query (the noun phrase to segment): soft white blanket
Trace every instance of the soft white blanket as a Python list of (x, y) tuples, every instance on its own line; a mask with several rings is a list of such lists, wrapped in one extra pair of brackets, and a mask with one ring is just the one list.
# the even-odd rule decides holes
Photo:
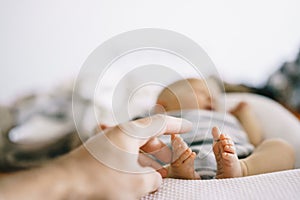
[(270, 199), (274, 200), (281, 199), (300, 199), (300, 169), (295, 169), (286, 171), (264, 174), (240, 178), (204, 180), (190, 180), (168, 179), (164, 179), (162, 186), (160, 187), (158, 191), (142, 198), (144, 200), (159, 200), (190, 199), (188, 200), (197, 199), (206, 199), (204, 200), (213, 199), (218, 200), (225, 199), (236, 200), (245, 199)]

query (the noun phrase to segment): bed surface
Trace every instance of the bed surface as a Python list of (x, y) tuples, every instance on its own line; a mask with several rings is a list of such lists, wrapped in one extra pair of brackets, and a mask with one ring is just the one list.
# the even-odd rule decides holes
[(281, 199), (300, 199), (300, 169), (295, 169), (286, 171), (265, 174), (246, 177), (229, 179), (197, 180), (164, 179), (162, 185), (158, 191), (142, 198), (142, 200), (159, 200), (182, 199), (187, 199), (191, 200), (196, 199), (210, 199), (214, 200), (229, 199), (233, 200), (236, 199), (270, 199), (274, 200)]

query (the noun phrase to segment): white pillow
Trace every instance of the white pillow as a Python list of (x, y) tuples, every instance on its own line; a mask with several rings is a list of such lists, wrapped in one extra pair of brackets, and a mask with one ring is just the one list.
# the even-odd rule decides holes
[[(294, 147), (296, 154), (296, 162), (295, 167), (300, 169), (300, 122), (297, 118), (281, 105), (273, 100), (263, 96), (255, 94), (247, 93), (228, 93), (221, 98), (222, 99), (219, 103), (221, 110), (229, 110), (235, 106), (238, 102), (243, 101), (248, 102), (252, 106), (254, 111), (258, 118), (261, 123), (266, 138), (281, 138), (290, 143)], [(221, 104), (222, 100), (226, 100), (225, 103)]]

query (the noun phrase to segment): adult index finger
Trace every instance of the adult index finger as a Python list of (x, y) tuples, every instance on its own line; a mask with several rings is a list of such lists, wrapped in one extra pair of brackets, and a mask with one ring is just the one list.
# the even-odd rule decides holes
[(183, 119), (160, 114), (152, 116), (145, 118), (139, 119), (135, 121), (129, 122), (119, 125), (119, 127), (124, 134), (137, 140), (138, 140), (139, 147), (140, 146), (142, 146), (153, 137), (157, 137), (164, 134), (178, 134), (190, 131), (192, 128), (192, 123), (187, 120)]

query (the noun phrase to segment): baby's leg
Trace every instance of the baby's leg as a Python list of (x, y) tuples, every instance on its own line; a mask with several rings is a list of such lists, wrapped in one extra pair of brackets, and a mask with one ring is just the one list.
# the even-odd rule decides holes
[(263, 138), (262, 130), (258, 120), (257, 119), (250, 106), (250, 105), (245, 102), (242, 102), (238, 104), (236, 108), (235, 108), (230, 112), (235, 116), (236, 116), (242, 125), (246, 132), (248, 136), (250, 143), (254, 145), (255, 146), (259, 145), (262, 142)]
[(291, 145), (284, 141), (280, 139), (269, 139), (262, 142), (254, 151), (250, 156), (246, 158), (241, 160), (245, 165), (247, 169), (245, 175), (253, 175), (271, 172), (286, 170), (294, 168), (295, 160), (295, 155), (294, 150)]
[(194, 162), (196, 155), (194, 152), (192, 152), (190, 148), (189, 149), (187, 145), (182, 139), (182, 138), (177, 135), (172, 135), (171, 138), (172, 145), (173, 151), (172, 162), (168, 169), (168, 177), (172, 178), (189, 179), (198, 179), (201, 177), (195, 172), (194, 167)]
[(230, 137), (223, 135), (225, 134), (220, 134), (220, 132), (218, 128), (214, 127), (212, 131), (213, 139), (214, 137), (213, 149), (215, 156), (217, 164), (217, 172), (216, 177), (217, 179), (226, 178), (240, 177), (244, 175), (245, 166), (239, 160), (236, 153), (235, 149), (234, 144)]

